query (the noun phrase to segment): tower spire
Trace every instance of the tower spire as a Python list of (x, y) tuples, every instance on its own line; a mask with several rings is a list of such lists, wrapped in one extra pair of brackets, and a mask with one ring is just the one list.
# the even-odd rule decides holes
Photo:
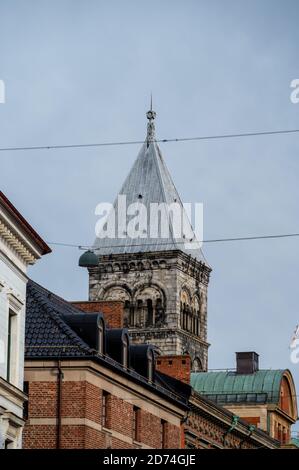
[(146, 138), (147, 144), (147, 148), (149, 145), (149, 143), (154, 141), (155, 139), (155, 129), (154, 120), (156, 116), (156, 112), (152, 110), (152, 95), (151, 93), (150, 109), (146, 114), (148, 120), (147, 131), (147, 140)]

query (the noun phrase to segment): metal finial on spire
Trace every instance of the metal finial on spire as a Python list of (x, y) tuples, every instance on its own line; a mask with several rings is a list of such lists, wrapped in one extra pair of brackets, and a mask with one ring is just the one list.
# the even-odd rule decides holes
[(153, 142), (155, 139), (155, 129), (154, 120), (156, 116), (156, 112), (152, 110), (152, 93), (151, 95), (150, 109), (146, 114), (147, 118), (149, 122), (148, 121), (147, 130), (147, 146), (149, 146), (149, 142)]

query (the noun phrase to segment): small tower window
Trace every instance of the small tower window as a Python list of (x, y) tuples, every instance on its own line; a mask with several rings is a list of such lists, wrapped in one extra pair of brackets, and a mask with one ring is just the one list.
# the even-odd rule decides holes
[(137, 311), (136, 316), (137, 318), (135, 320), (137, 324), (137, 326), (143, 326), (143, 303), (142, 299), (138, 299), (137, 302)]
[(124, 326), (126, 327), (129, 325), (134, 325), (133, 310), (132, 312), (130, 306), (131, 308), (130, 301), (128, 300), (126, 300), (124, 304)]
[(153, 306), (152, 301), (151, 299), (147, 299), (147, 325), (152, 325), (153, 323)]

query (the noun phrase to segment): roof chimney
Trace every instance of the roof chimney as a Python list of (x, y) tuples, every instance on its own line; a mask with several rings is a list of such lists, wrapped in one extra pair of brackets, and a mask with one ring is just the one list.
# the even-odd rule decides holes
[(158, 356), (156, 363), (156, 369), (161, 372), (185, 383), (190, 384), (191, 364), (191, 359), (189, 355), (169, 355), (165, 356)]
[(236, 356), (237, 374), (252, 374), (259, 370), (259, 356), (256, 352), (250, 351), (252, 352), (236, 352)]

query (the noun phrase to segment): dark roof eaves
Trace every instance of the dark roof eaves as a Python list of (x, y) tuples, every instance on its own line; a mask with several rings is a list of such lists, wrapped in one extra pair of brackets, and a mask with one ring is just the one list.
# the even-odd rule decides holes
[(123, 376), (131, 379), (136, 383), (140, 383), (148, 389), (156, 393), (184, 409), (189, 409), (188, 403), (178, 398), (173, 396), (169, 391), (161, 387), (149, 382), (142, 376), (136, 372), (132, 369), (124, 369), (121, 364), (118, 363), (109, 357), (107, 356), (100, 356), (95, 353), (91, 355), (73, 356), (63, 356), (61, 357), (45, 355), (46, 356), (30, 356), (26, 355), (24, 360), (33, 361), (46, 361), (57, 360), (55, 361), (72, 360), (76, 361), (83, 360), (89, 360), (94, 361), (103, 365), (107, 367), (112, 370), (118, 369), (116, 371)]

